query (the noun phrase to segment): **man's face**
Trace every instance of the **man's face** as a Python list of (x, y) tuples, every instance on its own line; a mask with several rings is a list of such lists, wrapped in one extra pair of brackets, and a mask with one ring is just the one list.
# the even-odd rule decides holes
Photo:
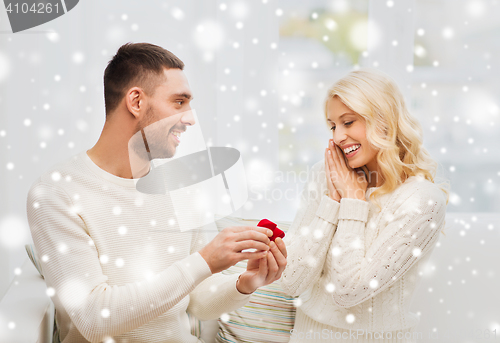
[(147, 150), (149, 151), (151, 159), (160, 158), (170, 158), (174, 156), (177, 147), (180, 143), (180, 139), (182, 132), (186, 131), (187, 127), (195, 123), (193, 114), (191, 110), (190, 102), (193, 97), (186, 77), (183, 71), (179, 69), (164, 69), (165, 80), (158, 85), (153, 96), (146, 96), (146, 113), (142, 119), (138, 122), (137, 131), (142, 130), (142, 137)]

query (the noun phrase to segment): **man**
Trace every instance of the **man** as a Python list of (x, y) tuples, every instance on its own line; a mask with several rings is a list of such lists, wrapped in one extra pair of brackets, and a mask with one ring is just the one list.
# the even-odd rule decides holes
[[(179, 136), (194, 123), (190, 103), (193, 97), (183, 70), (184, 64), (173, 53), (154, 45), (141, 43), (123, 45), (107, 66), (104, 77), (106, 120), (101, 136), (95, 146), (54, 167), (36, 181), (29, 192), (27, 206), (28, 218), (34, 243), (40, 257), (47, 286), (53, 289), (57, 323), (61, 342), (201, 342), (190, 333), (187, 311), (201, 319), (214, 319), (245, 304), (253, 290), (278, 279), (286, 265), (286, 249), (283, 241), (269, 242), (270, 230), (257, 227), (238, 227), (226, 228), (207, 244), (202, 230), (181, 231), (175, 217), (172, 200), (167, 194), (144, 194), (136, 190), (137, 177), (146, 176), (151, 167), (149, 159), (145, 160), (131, 139), (139, 130), (143, 135), (148, 126), (161, 124), (147, 141), (149, 158), (173, 156), (180, 141)], [(248, 268), (239, 278), (218, 273), (244, 259), (249, 259)], [(254, 252), (242, 251), (255, 248)]]

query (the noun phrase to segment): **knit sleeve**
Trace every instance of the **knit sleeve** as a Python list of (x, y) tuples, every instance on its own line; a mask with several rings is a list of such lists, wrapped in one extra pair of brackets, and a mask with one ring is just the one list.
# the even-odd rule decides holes
[(325, 162), (319, 162), (312, 169), (305, 187), (301, 195), (301, 204), (296, 216), (284, 241), (287, 246), (287, 265), (282, 275), (281, 284), (284, 290), (292, 296), (297, 296), (316, 283), (321, 275), (328, 250), (335, 231), (340, 204), (325, 195), (321, 185), (325, 176), (320, 164)]
[[(360, 200), (345, 198), (341, 200), (337, 230), (332, 242), (333, 262), (332, 266), (333, 284), (334, 285), (332, 295), (335, 303), (341, 307), (348, 308), (361, 303), (381, 292), (393, 284), (421, 258), (431, 252), (439, 236), (440, 229), (445, 220), (446, 201), (441, 191), (433, 185), (429, 186), (418, 182), (411, 195), (392, 213), (386, 215), (388, 224), (384, 227), (366, 227), (368, 211), (368, 202)], [(371, 246), (365, 246), (365, 231), (377, 229), (380, 233)]]
[[(236, 287), (236, 282), (239, 274), (225, 275), (221, 273), (216, 273), (201, 282), (190, 294), (190, 301), (187, 310), (196, 317), (202, 320), (218, 319), (224, 313), (230, 312), (245, 305), (250, 300), (250, 294), (243, 294), (238, 291)], [(208, 242), (204, 231), (200, 229), (195, 233), (193, 248), (193, 252), (197, 251), (204, 247)]]
[(101, 342), (107, 337), (117, 336), (135, 329), (149, 322), (172, 308), (191, 292), (201, 281), (211, 275), (210, 269), (199, 253), (195, 253), (173, 264), (150, 280), (120, 285), (109, 285), (107, 276), (103, 274), (97, 250), (86, 229), (85, 222), (79, 214), (79, 208), (72, 203), (71, 199), (64, 191), (49, 183), (38, 181), (30, 190), (27, 201), (27, 212), (29, 224), (35, 247), (41, 257), (46, 284), (55, 291), (53, 301), (63, 307), (82, 336), (90, 342)]

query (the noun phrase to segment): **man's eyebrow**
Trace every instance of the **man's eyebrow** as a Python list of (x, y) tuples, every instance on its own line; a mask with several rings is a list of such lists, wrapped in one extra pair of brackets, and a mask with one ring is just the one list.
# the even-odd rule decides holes
[[(351, 112), (347, 112), (339, 116), (339, 119), (346, 115), (353, 114), (355, 114)], [(327, 121), (332, 122), (334, 122), (328, 118)]]
[(189, 100), (193, 100), (193, 96), (191, 94), (187, 93), (176, 93), (178, 94), (174, 94), (170, 97), (174, 98), (178, 98), (181, 97), (185, 98)]

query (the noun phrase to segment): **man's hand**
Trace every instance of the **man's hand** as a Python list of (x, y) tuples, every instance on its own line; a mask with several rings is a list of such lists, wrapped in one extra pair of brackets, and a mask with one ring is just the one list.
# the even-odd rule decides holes
[[(205, 260), (209, 266), (212, 273), (217, 273), (230, 267), (242, 260), (257, 261), (265, 257), (269, 248), (270, 237), (273, 235), (272, 230), (265, 228), (253, 226), (240, 226), (236, 227), (228, 227), (221, 231), (212, 241), (199, 251), (200, 254)], [(241, 252), (247, 249), (256, 249), (256, 252)]]
[(279, 279), (287, 264), (286, 258), (287, 256), (287, 252), (286, 247), (282, 239), (278, 237), (274, 242), (270, 242), (270, 250), (265, 258), (249, 260), (247, 265), (247, 269), (239, 278), (236, 287), (240, 293), (249, 294), (254, 292), (258, 288), (271, 283)]

